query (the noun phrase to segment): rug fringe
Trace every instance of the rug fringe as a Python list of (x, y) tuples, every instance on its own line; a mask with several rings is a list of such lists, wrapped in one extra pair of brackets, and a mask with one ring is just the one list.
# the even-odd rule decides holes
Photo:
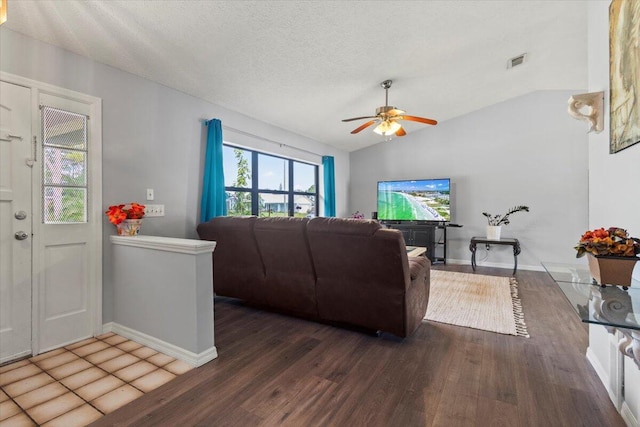
[(524, 320), (524, 315), (521, 301), (518, 294), (518, 282), (514, 277), (509, 279), (511, 295), (513, 311), (517, 336), (525, 337), (530, 338), (525, 321)]

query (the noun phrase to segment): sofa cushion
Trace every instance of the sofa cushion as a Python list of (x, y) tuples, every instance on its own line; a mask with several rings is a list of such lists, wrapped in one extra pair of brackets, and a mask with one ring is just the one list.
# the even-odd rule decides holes
[(217, 295), (234, 297), (260, 303), (266, 302), (264, 293), (265, 275), (262, 259), (258, 250), (253, 231), (257, 217), (216, 217), (209, 221), (198, 225), (197, 230), (199, 237), (204, 240), (216, 241), (216, 248), (213, 253), (213, 284), (214, 290)]
[(317, 318), (317, 312), (315, 292), (315, 273), (307, 240), (306, 227), (308, 220), (304, 218), (282, 217), (260, 218), (255, 222), (254, 231), (256, 240), (265, 268), (266, 277), (265, 281), (266, 303), (275, 308), (294, 311)]
[(399, 230), (383, 229), (377, 222), (332, 218), (313, 218), (308, 223), (308, 236), (317, 276), (316, 292), (320, 317), (328, 320), (353, 324), (390, 332), (400, 336), (406, 336), (405, 323), (405, 293), (410, 281), (409, 265), (402, 234)]
[(318, 217), (310, 220), (308, 224), (308, 230), (312, 232), (319, 233), (346, 234), (350, 235), (371, 236), (377, 231), (383, 228), (377, 221), (369, 220), (350, 219), (340, 218)]

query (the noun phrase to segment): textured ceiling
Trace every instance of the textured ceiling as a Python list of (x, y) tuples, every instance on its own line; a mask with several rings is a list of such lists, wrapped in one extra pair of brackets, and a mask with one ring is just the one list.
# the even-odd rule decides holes
[[(9, 0), (7, 28), (140, 76), (313, 139), (349, 151), (377, 143), (384, 139), (368, 129), (355, 136), (348, 133), (363, 122), (342, 123), (340, 119), (373, 114), (376, 107), (384, 105), (384, 92), (378, 84), (385, 79), (395, 80), (389, 94), (390, 104), (414, 114), (443, 121), (539, 89), (584, 89), (587, 81), (587, 44), (586, 3), (582, 1), (262, 1), (109, 1)], [(507, 59), (528, 52), (528, 61), (522, 66), (507, 71)], [(425, 129), (426, 125), (406, 123), (408, 133)]]

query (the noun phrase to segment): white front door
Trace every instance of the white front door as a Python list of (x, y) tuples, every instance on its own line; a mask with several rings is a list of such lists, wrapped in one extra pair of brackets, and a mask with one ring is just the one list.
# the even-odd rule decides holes
[(102, 329), (102, 251), (101, 148), (101, 101), (97, 98), (5, 73), (0, 73), (0, 364), (20, 357), (44, 352), (99, 333)]
[(34, 241), (36, 246), (34, 264), (37, 269), (38, 292), (36, 296), (37, 306), (37, 347), (39, 352), (50, 350), (93, 335), (98, 328), (96, 316), (96, 293), (101, 291), (98, 274), (101, 264), (101, 204), (96, 196), (101, 190), (94, 185), (100, 174), (100, 147), (93, 122), (101, 119), (91, 115), (92, 105), (62, 97), (42, 93), (39, 97), (41, 132), (39, 176), (42, 194), (38, 204), (42, 206), (35, 215), (38, 225), (38, 231)]
[(32, 260), (32, 208), (31, 199), (33, 146), (31, 131), (31, 89), (0, 81), (0, 363), (31, 354), (32, 276), (31, 264)]

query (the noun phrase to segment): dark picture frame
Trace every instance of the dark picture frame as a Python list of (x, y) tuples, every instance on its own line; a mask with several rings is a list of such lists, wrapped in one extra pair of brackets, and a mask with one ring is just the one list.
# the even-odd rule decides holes
[(613, 154), (640, 142), (640, 1), (612, 0), (609, 9), (610, 87), (610, 153)]

